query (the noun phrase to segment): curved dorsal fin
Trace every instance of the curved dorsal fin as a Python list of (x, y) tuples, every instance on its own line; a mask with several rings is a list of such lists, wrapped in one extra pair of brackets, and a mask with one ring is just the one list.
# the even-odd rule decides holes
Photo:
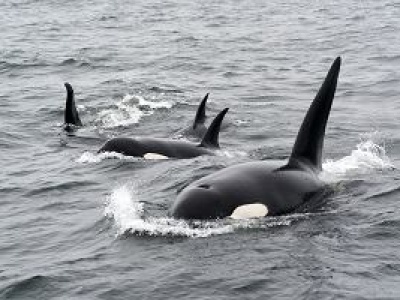
[(215, 118), (212, 122), (204, 136), (202, 142), (201, 140), (200, 146), (210, 148), (219, 148), (219, 143), (218, 141), (221, 124), (226, 113), (228, 112), (229, 108), (226, 108), (220, 112)]
[(310, 107), (304, 119), (297, 136), (289, 161), (288, 166), (298, 166), (300, 162), (318, 170), (322, 170), (321, 160), (325, 131), (326, 126), (335, 92), (341, 63), (341, 58), (337, 57), (333, 63), (324, 81)]
[(196, 129), (197, 126), (204, 123), (206, 119), (205, 108), (206, 110), (206, 103), (208, 99), (209, 93), (207, 93), (199, 105), (197, 111), (194, 121), (193, 125), (193, 129)]
[(64, 116), (64, 120), (65, 124), (72, 124), (78, 126), (82, 126), (82, 123), (80, 119), (76, 108), (74, 96), (74, 92), (71, 85), (68, 83), (63, 84), (65, 85), (67, 92), (66, 104)]

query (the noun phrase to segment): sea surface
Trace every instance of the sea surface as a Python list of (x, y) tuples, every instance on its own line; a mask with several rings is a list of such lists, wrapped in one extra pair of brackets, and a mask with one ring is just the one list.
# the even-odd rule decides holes
[[(277, 1), (244, 0), (198, 1), (174, 0), (153, 1), (107, 0), (7, 0), (0, 4), (0, 299), (380, 299), (400, 299), (400, 4), (399, 0)], [(343, 59), (338, 87), (326, 133), (322, 178), (336, 191), (315, 209), (285, 216), (240, 221), (226, 220), (192, 223), (171, 219), (168, 211), (180, 190), (195, 180), (224, 167), (247, 161), (287, 159), (302, 120), (331, 63), (338, 55)], [(207, 108), (208, 121), (226, 106), (230, 108), (220, 135), (221, 150), (214, 155), (182, 160), (148, 160), (112, 154), (96, 154), (107, 138), (123, 135), (196, 140), (184, 133), (193, 121), (197, 105), (208, 91), (211, 95)], [(62, 131), (65, 94), (64, 81), (73, 84), (80, 117), (85, 125), (71, 137)]]

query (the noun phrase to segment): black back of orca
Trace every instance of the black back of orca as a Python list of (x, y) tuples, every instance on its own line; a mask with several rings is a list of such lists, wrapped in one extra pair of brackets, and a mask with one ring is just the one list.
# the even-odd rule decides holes
[(148, 154), (156, 155), (171, 158), (190, 158), (202, 155), (211, 155), (215, 152), (211, 151), (219, 148), (219, 137), (220, 127), (223, 119), (229, 108), (226, 108), (216, 116), (203, 138), (202, 142), (198, 144), (186, 141), (171, 140), (154, 138), (128, 138), (124, 137), (114, 138), (106, 142), (98, 152), (114, 152), (123, 154), (129, 156), (140, 157), (144, 157)]
[(82, 126), (82, 123), (79, 116), (78, 112), (76, 108), (74, 93), (72, 86), (68, 83), (65, 83), (65, 85), (67, 92), (66, 104), (64, 114), (64, 128), (67, 132), (71, 132), (76, 128), (74, 127), (78, 127)]
[(313, 101), (307, 113), (301, 126), (288, 163), (282, 166), (279, 164), (266, 161), (241, 164), (223, 169), (192, 183), (181, 192), (171, 209), (172, 216), (176, 218), (191, 219), (207, 219), (224, 218), (230, 216), (234, 218), (261, 217), (268, 215), (274, 216), (290, 213), (311, 199), (315, 199), (325, 192), (327, 185), (318, 178), (318, 173), (321, 168), (321, 155), (326, 125), (337, 85), (337, 81), (340, 69), (341, 60), (339, 56), (332, 65), (317, 95)]

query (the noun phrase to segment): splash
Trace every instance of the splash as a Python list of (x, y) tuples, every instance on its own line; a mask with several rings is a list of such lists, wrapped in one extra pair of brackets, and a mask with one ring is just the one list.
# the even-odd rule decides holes
[(172, 103), (165, 101), (150, 101), (145, 99), (139, 95), (134, 95), (126, 94), (122, 100), (116, 103), (116, 107), (114, 108), (103, 110), (100, 112), (98, 114), (97, 122), (101, 123), (105, 128), (111, 128), (121, 126), (127, 126), (139, 123), (141, 119), (145, 116), (152, 115), (156, 109), (163, 109), (161, 108), (169, 109), (172, 107)]
[(117, 104), (117, 109), (109, 109), (101, 111), (98, 115), (98, 121), (106, 128), (111, 128), (121, 126), (127, 126), (139, 123), (140, 119), (144, 116), (149, 114), (142, 111), (136, 106), (131, 107), (120, 103), (121, 104)]
[(323, 165), (323, 171), (321, 175), (322, 179), (326, 181), (336, 181), (342, 179), (350, 178), (356, 175), (365, 174), (375, 170), (393, 169), (394, 167), (387, 155), (384, 147), (374, 143), (372, 140), (368, 140), (362, 142), (357, 145), (357, 149), (353, 150), (350, 155), (337, 160), (328, 160)]
[(188, 223), (182, 220), (178, 220), (169, 218), (144, 217), (144, 208), (143, 203), (139, 202), (137, 193), (134, 187), (129, 187), (126, 185), (114, 189), (106, 201), (105, 215), (109, 218), (114, 220), (117, 230), (118, 235), (134, 234), (138, 235), (155, 236), (169, 236), (184, 237), (203, 238), (215, 235), (228, 234), (242, 228), (265, 228), (290, 225), (294, 219), (293, 217), (273, 218), (266, 223), (265, 219), (235, 220), (222, 220), (202, 222), (196, 222)]
[(215, 151), (215, 154), (218, 156), (229, 158), (247, 157), (248, 157), (248, 153), (244, 151), (236, 150), (223, 150), (219, 149)]
[[(148, 107), (152, 109), (160, 109), (164, 108), (168, 109), (172, 108), (172, 103), (171, 103), (167, 101), (162, 101), (154, 102), (145, 100), (142, 96), (136, 96), (136, 97), (139, 101), (138, 106), (141, 107)], [(154, 101), (154, 98), (153, 99)]]
[(249, 120), (245, 120), (237, 119), (239, 120), (235, 120), (234, 123), (235, 125), (239, 126), (249, 124), (250, 122)]
[(131, 160), (136, 160), (139, 159), (134, 157), (128, 156), (124, 156), (123, 154), (115, 152), (111, 152), (93, 153), (86, 151), (75, 161), (78, 163), (85, 164), (98, 163), (106, 159), (110, 159)]
[(81, 113), (82, 110), (82, 112), (87, 110), (86, 106), (82, 104), (80, 104), (76, 105), (76, 106)]

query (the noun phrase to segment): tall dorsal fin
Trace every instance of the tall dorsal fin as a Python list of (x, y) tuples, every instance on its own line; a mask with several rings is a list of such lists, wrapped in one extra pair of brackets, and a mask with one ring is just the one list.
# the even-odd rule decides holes
[(206, 103), (208, 99), (209, 93), (207, 93), (199, 105), (197, 111), (194, 121), (193, 125), (193, 129), (196, 129), (197, 126), (204, 123), (206, 119), (205, 108), (206, 110)]
[(212, 122), (204, 136), (202, 142), (201, 140), (200, 146), (210, 148), (219, 148), (219, 141), (218, 143), (220, 129), (221, 125), (222, 122), (226, 113), (228, 112), (229, 108), (226, 108), (220, 112), (215, 118)]
[(326, 126), (335, 92), (341, 63), (341, 58), (337, 57), (333, 63), (324, 81), (310, 107), (304, 119), (297, 136), (288, 165), (291, 166), (297, 166), (299, 162), (307, 165), (318, 170), (322, 170), (321, 160), (325, 131)]
[(78, 126), (82, 126), (82, 123), (80, 119), (76, 108), (74, 96), (74, 92), (71, 85), (68, 83), (63, 84), (65, 85), (67, 92), (66, 105), (65, 109), (64, 120), (65, 124), (72, 124)]

